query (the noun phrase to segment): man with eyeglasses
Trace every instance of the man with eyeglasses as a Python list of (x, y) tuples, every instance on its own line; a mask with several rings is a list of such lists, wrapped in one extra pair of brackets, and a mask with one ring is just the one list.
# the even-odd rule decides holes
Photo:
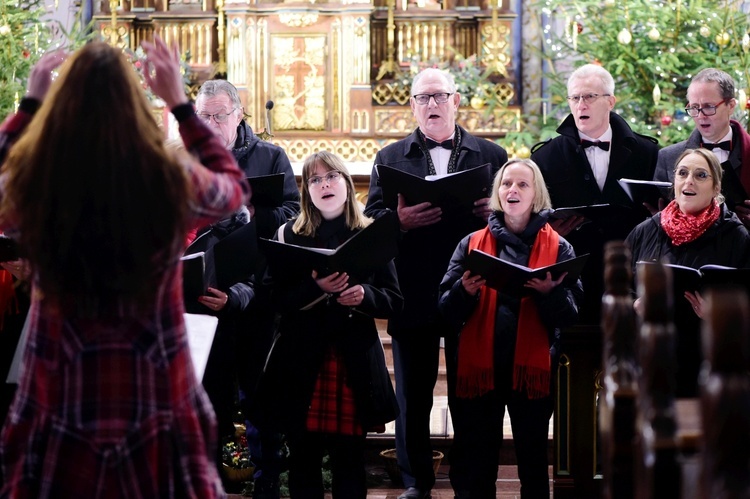
[[(450, 328), (438, 313), (438, 288), (454, 250), (463, 236), (486, 225), (490, 212), (489, 199), (475, 200), (473, 211), (444, 211), (439, 207), (424, 203), (409, 206), (400, 194), (397, 211), (402, 231), (402, 238), (396, 263), (399, 280), (405, 301), (403, 312), (388, 322), (388, 330), (393, 339), (396, 392), (401, 412), (396, 421), (396, 439), (397, 457), (406, 490), (398, 499), (428, 499), (435, 482), (430, 437), (430, 415), (438, 370), (440, 336), (445, 337), (448, 380), (449, 404), (452, 398), (455, 368), (455, 338), (450, 337)], [(418, 126), (409, 136), (382, 149), (376, 156), (375, 164), (384, 164), (424, 178), (429, 175), (441, 176), (490, 163), (494, 174), (508, 159), (506, 151), (494, 142), (474, 137), (456, 123), (460, 99), (452, 74), (429, 67), (416, 75), (412, 83), (410, 105)], [(387, 212), (377, 173), (373, 168), (365, 213), (376, 218)]]
[(665, 147), (659, 154), (654, 180), (673, 181), (676, 159), (687, 149), (705, 148), (711, 150), (718, 158), (724, 171), (722, 182), (722, 190), (728, 208), (736, 213), (745, 226), (750, 227), (750, 140), (750, 136), (738, 121), (731, 119), (737, 103), (734, 97), (735, 83), (732, 77), (725, 72), (714, 68), (707, 68), (696, 74), (691, 81), (687, 93), (688, 103), (685, 110), (693, 119), (696, 127), (687, 140)]
[[(266, 289), (256, 283), (262, 279), (262, 270), (258, 270), (255, 282), (238, 283), (225, 290), (216, 290), (212, 293), (220, 306), (212, 312), (221, 318), (204, 376), (204, 385), (217, 413), (234, 417), (235, 376), (244, 394), (243, 404), (251, 404), (253, 392), (272, 342), (274, 330), (274, 317), (268, 304), (269, 297)], [(281, 206), (273, 207), (249, 204), (246, 211), (248, 216), (239, 214), (198, 230), (197, 236), (211, 230), (219, 239), (249, 222), (256, 225), (255, 229), (258, 237), (271, 238), (279, 227), (298, 214), (300, 197), (296, 179), (290, 162), (283, 148), (258, 138), (244, 119), (243, 107), (237, 89), (227, 80), (208, 80), (201, 86), (195, 101), (196, 112), (223, 141), (227, 149), (231, 151), (245, 175), (251, 177), (284, 173), (283, 200)], [(253, 446), (253, 459), (256, 466), (254, 499), (279, 499), (279, 475), (281, 471), (281, 436), (276, 434), (262, 434), (248, 422), (247, 427), (248, 444)], [(230, 432), (235, 432), (230, 418)], [(230, 482), (225, 480), (225, 486), (230, 486)]]
[(586, 206), (606, 203), (631, 208), (607, 224), (584, 223), (584, 219), (575, 216), (553, 222), (553, 227), (573, 245), (577, 255), (590, 254), (581, 277), (584, 290), (584, 299), (579, 312), (579, 323), (599, 325), (602, 295), (604, 290), (603, 273), (603, 259), (604, 245), (607, 241), (624, 239), (633, 227), (650, 215), (640, 199), (632, 200), (618, 183), (621, 178), (652, 180), (659, 148), (656, 139), (634, 133), (625, 120), (613, 111), (616, 101), (614, 79), (608, 71), (599, 65), (587, 64), (575, 70), (570, 76), (567, 83), (569, 105), (571, 113), (557, 129), (559, 136), (533, 146), (531, 159), (538, 164), (544, 176), (554, 208)]

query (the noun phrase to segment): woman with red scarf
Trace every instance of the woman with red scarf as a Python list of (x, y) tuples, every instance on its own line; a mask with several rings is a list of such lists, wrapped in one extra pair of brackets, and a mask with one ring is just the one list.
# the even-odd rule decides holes
[(456, 336), (445, 340), (457, 343), (457, 358), (448, 360), (456, 369), (449, 369), (449, 402), (454, 430), (454, 439), (450, 454), (450, 480), (457, 499), (495, 497), (499, 452), (503, 437), (503, 421), (506, 405), (510, 416), (523, 498), (549, 498), (549, 482), (547, 457), (549, 420), (553, 412), (552, 369), (560, 328), (575, 323), (582, 291), (580, 280), (570, 286), (563, 275), (554, 281), (548, 272), (546, 279), (532, 279), (525, 285), (531, 292), (522, 298), (484, 286), (484, 279), (465, 270), (464, 262), (470, 250), (477, 249), (514, 263), (536, 269), (575, 257), (573, 247), (547, 224), (551, 206), (549, 195), (538, 166), (532, 160), (511, 160), (501, 168), (494, 179), (490, 204), (492, 211), (486, 228), (468, 235), (458, 244), (440, 287), (440, 310), (456, 331)]
[[(750, 236), (738, 217), (726, 207), (721, 191), (722, 169), (717, 157), (707, 149), (688, 149), (677, 159), (673, 183), (674, 199), (660, 212), (635, 227), (626, 239), (632, 250), (632, 262), (647, 261), (670, 263), (698, 269), (704, 265), (713, 264), (739, 268), (750, 266)], [(700, 344), (700, 319), (703, 313), (703, 300), (698, 292), (686, 292), (684, 298), (675, 297), (675, 325), (678, 332), (677, 351), (677, 397), (692, 397), (697, 395), (697, 379), (702, 359)]]

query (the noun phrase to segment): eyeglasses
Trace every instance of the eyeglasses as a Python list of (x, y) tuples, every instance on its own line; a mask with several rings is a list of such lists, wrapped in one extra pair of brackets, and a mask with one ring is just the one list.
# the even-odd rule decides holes
[(708, 105), (701, 107), (695, 105), (686, 107), (685, 110), (689, 116), (694, 117), (698, 117), (701, 112), (706, 116), (712, 116), (716, 114), (718, 106), (724, 104), (731, 99), (724, 99), (724, 100), (714, 105)]
[(581, 101), (586, 104), (590, 104), (591, 103), (600, 97), (610, 96), (610, 94), (604, 94), (588, 93), (590, 94), (572, 95), (567, 97), (570, 104), (577, 104)]
[(412, 96), (417, 104), (421, 105), (425, 105), (429, 103), (430, 98), (434, 98), (436, 104), (442, 104), (448, 102), (449, 98), (454, 93), (437, 93), (433, 94), (418, 94)]
[(233, 108), (230, 112), (225, 114), (223, 113), (211, 114), (199, 113), (198, 116), (203, 122), (209, 123), (212, 117), (217, 124), (222, 124), (227, 122), (229, 116), (234, 113), (237, 108)]
[(694, 181), (698, 183), (703, 183), (713, 176), (707, 171), (699, 168), (692, 171), (686, 168), (677, 168), (675, 171), (675, 178), (682, 180), (686, 180), (691, 174)]
[(330, 171), (324, 176), (312, 176), (307, 179), (308, 186), (314, 186), (321, 187), (324, 181), (330, 185), (337, 184), (341, 178), (341, 173), (337, 171)]

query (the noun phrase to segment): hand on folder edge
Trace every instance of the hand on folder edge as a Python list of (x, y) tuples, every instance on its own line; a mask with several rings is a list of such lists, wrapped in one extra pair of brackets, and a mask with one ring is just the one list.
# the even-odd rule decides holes
[(573, 231), (577, 229), (585, 223), (586, 221), (585, 217), (579, 216), (573, 216), (563, 219), (553, 219), (549, 221), (551, 226), (560, 236), (565, 237)]
[(439, 207), (433, 207), (432, 203), (426, 202), (420, 203), (413, 206), (408, 206), (403, 195), (398, 193), (398, 205), (397, 210), (401, 229), (405, 231), (434, 224), (440, 222), (442, 215), (442, 209)]

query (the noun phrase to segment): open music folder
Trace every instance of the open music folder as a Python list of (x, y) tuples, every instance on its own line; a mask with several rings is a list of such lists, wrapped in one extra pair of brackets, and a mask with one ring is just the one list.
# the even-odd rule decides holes
[(469, 252), (463, 266), (472, 273), (482, 276), (486, 281), (487, 286), (512, 296), (523, 296), (533, 292), (531, 288), (525, 288), (524, 284), (533, 278), (545, 279), (547, 272), (551, 273), (553, 279), (557, 279), (562, 274), (567, 272), (566, 281), (575, 282), (580, 275), (589, 255), (585, 254), (568, 260), (551, 265), (534, 269), (521, 265), (509, 262), (476, 249)]
[(354, 235), (335, 249), (306, 247), (260, 238), (258, 243), (260, 249), (264, 254), (273, 277), (280, 280), (297, 279), (311, 276), (312, 270), (316, 270), (321, 277), (338, 271), (347, 273), (354, 278), (368, 276), (375, 270), (385, 265), (396, 256), (398, 249), (399, 228), (397, 217), (387, 214), (377, 219), (367, 227)]
[(492, 181), (491, 165), (487, 163), (473, 168), (434, 178), (423, 178), (386, 165), (379, 164), (375, 166), (378, 176), (378, 181), (383, 193), (383, 202), (386, 207), (396, 210), (397, 204), (397, 194), (402, 194), (409, 205), (413, 205), (425, 202), (429, 202), (442, 208), (447, 208), (459, 206), (472, 206), (476, 200), (486, 198), (490, 196)]

